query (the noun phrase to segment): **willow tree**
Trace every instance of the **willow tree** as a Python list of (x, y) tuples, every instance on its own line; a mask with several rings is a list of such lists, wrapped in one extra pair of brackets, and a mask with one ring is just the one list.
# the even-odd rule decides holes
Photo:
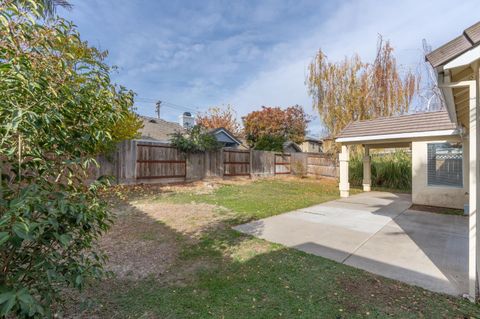
[(393, 54), (394, 48), (380, 37), (377, 44), (377, 54), (375, 60), (371, 63), (364, 63), (357, 54), (350, 58), (346, 58), (336, 63), (329, 61), (323, 51), (319, 50), (309, 67), (309, 73), (307, 79), (308, 92), (313, 99), (313, 106), (319, 113), (320, 117), (330, 134), (335, 136), (351, 121), (370, 119), (378, 117), (387, 116), (408, 112), (411, 103), (418, 86), (419, 78), (410, 70), (401, 71)]

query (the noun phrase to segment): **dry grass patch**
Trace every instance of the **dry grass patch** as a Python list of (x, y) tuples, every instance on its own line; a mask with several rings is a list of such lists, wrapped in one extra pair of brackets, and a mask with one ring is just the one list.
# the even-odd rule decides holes
[(140, 279), (148, 277), (153, 277), (158, 278), (164, 275), (177, 258), (179, 249), (175, 234), (162, 224), (156, 223), (147, 215), (135, 209), (130, 209), (129, 213), (123, 212), (119, 215), (110, 231), (102, 237), (99, 243), (99, 248), (105, 252), (109, 258), (106, 267), (106, 269), (112, 272), (117, 278), (124, 279)]
[(173, 231), (184, 236), (188, 239), (196, 241), (205, 233), (213, 229), (224, 228), (223, 221), (228, 218), (227, 210), (223, 215), (218, 213), (219, 210), (216, 206), (208, 204), (179, 204), (151, 202), (133, 203), (134, 207), (141, 211), (153, 220), (160, 222)]
[[(213, 205), (205, 204), (176, 204), (152, 202), (138, 202), (131, 205), (122, 205), (116, 209), (117, 218), (113, 227), (99, 242), (99, 248), (105, 252), (109, 257), (106, 267), (111, 272), (119, 279), (135, 279), (154, 278), (163, 282), (172, 280), (177, 281), (185, 275), (179, 274), (180, 268), (190, 274), (195, 270), (209, 267), (206, 261), (196, 260), (179, 266), (177, 261), (180, 251), (187, 245), (195, 245), (208, 232), (221, 230), (229, 227), (223, 223), (228, 217), (228, 213), (224, 211), (220, 214), (219, 209)], [(168, 270), (175, 265), (175, 276)]]
[(229, 257), (233, 260), (239, 262), (245, 262), (259, 255), (266, 254), (273, 251), (277, 249), (281, 249), (281, 246), (270, 243), (264, 240), (248, 237), (248, 239), (245, 239), (235, 246), (230, 247), (227, 252)]

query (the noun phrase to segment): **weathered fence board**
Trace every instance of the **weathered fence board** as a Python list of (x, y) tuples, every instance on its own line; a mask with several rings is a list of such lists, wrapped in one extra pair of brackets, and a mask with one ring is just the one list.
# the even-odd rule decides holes
[(205, 177), (209, 178), (212, 177), (222, 177), (223, 171), (223, 166), (222, 151), (209, 151), (204, 153), (205, 159)]
[(252, 150), (252, 155), (251, 174), (254, 176), (273, 176), (275, 173), (275, 152), (269, 152), (254, 150)]
[(201, 180), (205, 178), (205, 155), (202, 153), (197, 153), (193, 154), (190, 154), (186, 159), (186, 180), (189, 181), (194, 181)]
[(286, 174), (291, 174), (291, 155), (289, 154), (275, 154), (275, 169), (274, 174), (276, 175), (281, 174), (279, 175)]
[(319, 177), (325, 176), (330, 177), (337, 177), (338, 171), (335, 161), (329, 157), (325, 155), (317, 155), (309, 154), (307, 158), (307, 169), (308, 175)]
[(338, 171), (334, 161), (326, 155), (315, 153), (299, 153), (285, 154), (265, 151), (251, 150), (242, 150), (226, 148), (221, 150), (186, 155), (167, 144), (153, 141), (142, 141), (135, 140), (120, 142), (115, 153), (106, 156), (99, 156), (98, 161), (101, 166), (91, 173), (97, 177), (104, 175), (111, 175), (115, 177), (116, 182), (121, 184), (144, 183), (165, 183), (200, 180), (207, 178), (218, 178), (240, 176), (250, 177), (255, 176), (261, 177), (292, 174), (299, 175), (306, 175), (320, 177), (337, 177)]
[(250, 151), (223, 149), (223, 158), (224, 172), (223, 176), (250, 176)]
[(172, 178), (186, 178), (187, 165), (185, 155), (181, 154), (178, 150), (171, 146), (167, 145), (148, 143), (137, 143), (136, 180)]
[(307, 158), (308, 154), (306, 153), (292, 153), (291, 156), (291, 173), (295, 175), (306, 176), (308, 175), (307, 166)]

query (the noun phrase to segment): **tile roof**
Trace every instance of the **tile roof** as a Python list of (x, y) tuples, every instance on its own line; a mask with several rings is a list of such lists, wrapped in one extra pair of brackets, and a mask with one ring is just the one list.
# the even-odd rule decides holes
[(480, 44), (480, 22), (477, 23), (468, 28), (464, 30), (463, 34), (445, 44), (433, 51), (426, 55), (426, 59), (433, 67), (437, 67), (442, 65), (446, 63), (479, 44)]
[(140, 116), (143, 122), (144, 127), (138, 131), (141, 133), (141, 139), (149, 140), (168, 141), (170, 140), (172, 134), (178, 131), (182, 132), (184, 130), (180, 124), (173, 122), (166, 121), (162, 119), (154, 118), (152, 117)]
[(447, 112), (445, 111), (438, 111), (436, 112), (427, 112), (380, 118), (369, 120), (352, 122), (346, 126), (336, 138), (344, 138), (368, 136), (422, 132), (444, 130), (452, 130), (456, 128), (454, 123), (451, 122)]

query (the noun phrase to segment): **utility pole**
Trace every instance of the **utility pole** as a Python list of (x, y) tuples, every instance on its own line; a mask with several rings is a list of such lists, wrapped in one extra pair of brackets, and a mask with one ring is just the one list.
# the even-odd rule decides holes
[(156, 102), (156, 110), (157, 116), (160, 120), (160, 112), (162, 100), (161, 102), (160, 100)]

